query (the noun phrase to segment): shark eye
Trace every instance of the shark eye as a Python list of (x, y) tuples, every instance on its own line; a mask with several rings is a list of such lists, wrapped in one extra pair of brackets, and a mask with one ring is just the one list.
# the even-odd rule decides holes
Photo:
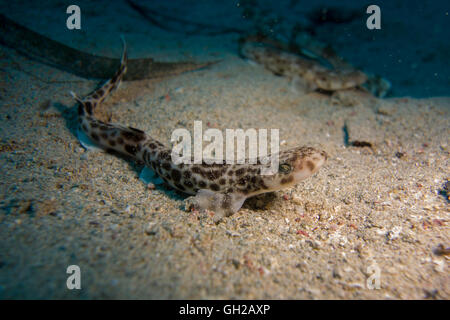
[(292, 167), (288, 164), (284, 163), (285, 164), (280, 164), (279, 169), (280, 172), (286, 174), (291, 172), (292, 171)]

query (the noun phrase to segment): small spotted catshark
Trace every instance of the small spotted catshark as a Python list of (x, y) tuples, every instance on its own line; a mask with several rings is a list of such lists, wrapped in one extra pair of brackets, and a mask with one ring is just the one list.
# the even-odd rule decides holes
[(200, 210), (210, 210), (220, 217), (231, 215), (239, 210), (247, 198), (263, 193), (270, 192), (290, 187), (317, 172), (327, 159), (326, 153), (311, 147), (296, 147), (279, 153), (279, 168), (277, 172), (271, 175), (261, 175), (262, 170), (268, 170), (271, 164), (259, 161), (255, 164), (248, 164), (248, 160), (243, 164), (208, 164), (204, 162), (200, 164), (176, 164), (172, 161), (171, 150), (139, 129), (101, 121), (94, 116), (94, 110), (112, 91), (118, 87), (127, 69), (127, 52), (125, 43), (120, 67), (113, 77), (98, 89), (83, 98), (78, 97), (75, 93), (71, 93), (78, 103), (79, 134), (86, 136), (97, 146), (108, 151), (115, 151), (130, 156), (136, 160), (140, 161), (159, 175), (167, 184), (184, 193), (195, 196), (193, 200), (194, 208)]

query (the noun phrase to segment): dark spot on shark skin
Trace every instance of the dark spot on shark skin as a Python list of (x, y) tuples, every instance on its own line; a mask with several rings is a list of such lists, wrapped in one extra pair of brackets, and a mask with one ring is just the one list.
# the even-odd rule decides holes
[(215, 191), (219, 191), (220, 189), (220, 187), (216, 184), (214, 183), (210, 185), (211, 190)]
[(92, 139), (96, 141), (99, 141), (99, 138), (97, 134), (96, 133), (92, 133), (91, 136)]
[(191, 172), (186, 170), (186, 171), (183, 172), (183, 176), (186, 180), (187, 179), (191, 178)]
[(173, 169), (171, 175), (174, 181), (176, 182), (180, 181), (181, 177), (181, 174), (179, 170), (175, 169)]
[(293, 180), (294, 179), (293, 176), (288, 176), (290, 177), (281, 179), (281, 184), (284, 184), (291, 183)]
[(224, 209), (229, 209), (231, 206), (231, 196), (229, 195), (225, 195), (223, 202), (222, 200), (221, 208)]
[(163, 167), (166, 171), (170, 171), (171, 170), (171, 166), (169, 162), (164, 162), (162, 165), (162, 169)]
[(193, 188), (193, 184), (192, 182), (188, 180), (184, 180), (183, 183), (186, 187), (191, 188)]
[(124, 148), (125, 150), (125, 151), (134, 156), (136, 155), (137, 150), (135, 146), (126, 144)]
[(139, 129), (137, 129), (133, 127), (128, 127), (129, 129), (136, 132), (141, 134), (145, 134), (145, 132)]
[[(120, 73), (121, 72), (117, 73), (112, 77), (110, 81), (111, 83), (115, 83), (117, 80), (119, 76)], [(114, 86), (109, 87), (112, 89)]]
[(78, 115), (81, 116), (79, 117), (84, 116), (84, 110), (82, 105), (80, 103), (78, 106)]
[(259, 187), (265, 190), (269, 189), (267, 185), (265, 184), (264, 180), (260, 177), (258, 177), (258, 183)]
[(363, 148), (361, 147), (367, 147), (372, 148), (372, 143), (365, 141), (361, 141), (355, 140), (350, 143), (351, 146), (359, 147)]
[(192, 168), (192, 172), (193, 172), (197, 174), (201, 174), (202, 172), (201, 168), (196, 166)]
[(315, 169), (315, 167), (314, 163), (310, 162), (312, 161), (308, 161), (307, 160), (306, 165), (311, 172)]

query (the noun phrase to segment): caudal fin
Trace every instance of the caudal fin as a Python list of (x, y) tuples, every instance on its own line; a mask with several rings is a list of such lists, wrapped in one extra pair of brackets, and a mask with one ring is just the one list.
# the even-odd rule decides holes
[(70, 92), (73, 97), (79, 104), (78, 113), (80, 117), (87, 116), (85, 115), (92, 116), (96, 107), (104, 101), (106, 97), (110, 95), (112, 91), (119, 87), (121, 81), (127, 70), (127, 61), (128, 61), (126, 44), (124, 38), (122, 38), (123, 44), (123, 51), (121, 60), (121, 64), (119, 68), (116, 72), (111, 79), (110, 79), (99, 88), (94, 91), (88, 95), (82, 98), (73, 92)]

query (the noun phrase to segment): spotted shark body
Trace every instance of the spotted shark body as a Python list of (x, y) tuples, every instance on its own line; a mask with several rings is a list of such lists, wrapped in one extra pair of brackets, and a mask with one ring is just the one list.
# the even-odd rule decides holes
[(171, 150), (139, 129), (101, 121), (95, 117), (94, 110), (112, 91), (118, 87), (127, 69), (127, 51), (125, 45), (120, 67), (113, 77), (98, 89), (83, 98), (78, 97), (75, 93), (71, 93), (78, 103), (79, 130), (82, 135), (86, 136), (97, 146), (106, 150), (111, 150), (124, 154), (142, 162), (172, 187), (186, 194), (195, 195), (194, 202), (194, 208), (201, 210), (212, 210), (220, 217), (231, 215), (239, 210), (246, 199), (259, 194), (279, 190), (292, 186), (313, 174), (325, 163), (327, 156), (325, 152), (309, 147), (297, 147), (279, 153), (279, 169), (277, 173), (270, 175), (262, 175), (263, 170), (269, 169), (270, 165), (258, 160), (256, 164), (248, 164), (248, 160), (243, 164), (208, 164), (204, 162), (200, 164), (176, 164), (172, 161)]

